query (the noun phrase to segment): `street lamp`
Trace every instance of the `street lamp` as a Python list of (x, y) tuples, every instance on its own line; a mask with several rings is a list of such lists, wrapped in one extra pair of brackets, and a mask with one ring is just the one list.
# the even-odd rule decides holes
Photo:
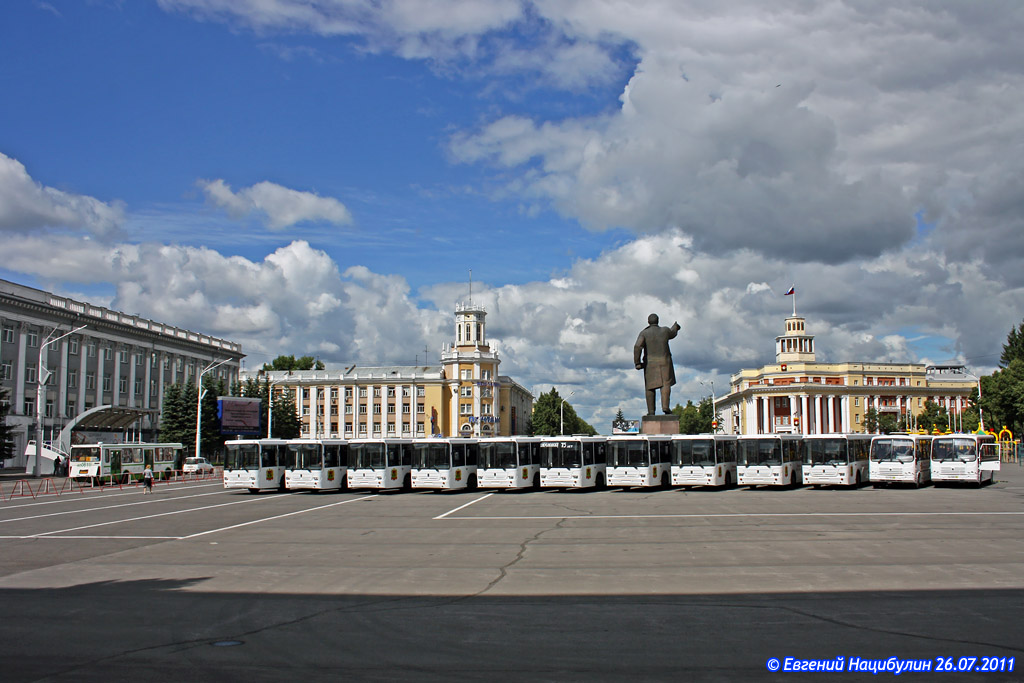
[[(716, 426), (718, 422), (717, 417), (716, 402), (714, 389), (714, 385), (713, 380), (707, 380), (710, 387), (712, 402), (712, 432), (716, 431)], [(705, 381), (697, 380), (701, 386), (706, 386)]]
[[(981, 405), (982, 397), (980, 379), (981, 378), (969, 372), (964, 369), (964, 374), (976, 380), (979, 397), (978, 401), (979, 423), (979, 431), (984, 432), (983, 410)], [(961, 416), (961, 431), (962, 429), (962, 414)]]
[(45, 401), (45, 386), (50, 374), (49, 370), (44, 368), (45, 351), (48, 346), (87, 327), (87, 325), (82, 325), (56, 338), (50, 338), (58, 331), (56, 327), (49, 333), (40, 345), (37, 369), (36, 421), (36, 445), (33, 458), (32, 474), (38, 476), (39, 472), (39, 458), (41, 453), (42, 443), (43, 417)]
[(212, 363), (202, 370), (198, 378), (197, 403), (197, 416), (196, 431), (195, 450), (194, 455), (198, 458), (201, 452), (201, 418), (202, 400), (205, 396), (206, 392), (202, 385), (202, 378), (208, 372), (231, 360), (231, 358), (226, 358), (220, 361)]
[[(564, 405), (567, 399), (559, 397), (561, 402), (560, 405), (560, 435), (564, 435)], [(570, 392), (567, 397), (572, 397), (575, 392)]]

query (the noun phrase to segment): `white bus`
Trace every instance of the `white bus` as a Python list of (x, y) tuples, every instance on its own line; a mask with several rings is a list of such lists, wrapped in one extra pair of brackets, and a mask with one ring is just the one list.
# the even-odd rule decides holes
[(738, 441), (735, 435), (673, 435), (672, 440), (671, 469), (671, 483), (675, 486), (709, 486), (718, 487), (737, 484), (737, 465)]
[(931, 453), (931, 477), (933, 482), (971, 482), (980, 487), (985, 481), (994, 482), (994, 472), (1000, 469), (999, 452), (995, 437), (989, 434), (948, 434), (933, 437)]
[(606, 436), (574, 436), (543, 437), (540, 446), (541, 459), (540, 482), (542, 487), (577, 488), (601, 488), (605, 487), (606, 461)]
[(285, 470), (285, 487), (289, 490), (340, 490), (345, 488), (345, 478), (348, 460), (347, 442), (339, 439), (298, 439), (288, 441), (287, 448), (291, 454), (289, 465)]
[(485, 488), (540, 488), (540, 437), (518, 436), (509, 437), (488, 437), (479, 439), (479, 450), (477, 468), (478, 486)]
[(802, 437), (788, 434), (779, 435), (740, 435), (738, 441), (737, 484), (743, 486), (796, 486), (801, 482), (803, 458)]
[(141, 479), (146, 465), (150, 465), (156, 477), (170, 477), (180, 467), (178, 461), (182, 453), (182, 443), (150, 443), (110, 444), (98, 443), (72, 445), (71, 449), (68, 476), (77, 480), (87, 480), (97, 485)]
[(872, 438), (870, 434), (814, 434), (803, 436), (804, 460), (802, 468), (803, 484), (816, 486), (836, 485), (857, 487), (869, 481), (869, 455)]
[(283, 491), (285, 486), (285, 470), (292, 458), (287, 446), (288, 442), (282, 439), (243, 439), (225, 442), (225, 462), (223, 480), (225, 489), (243, 488), (252, 493), (269, 490)]
[(670, 455), (672, 440), (671, 435), (627, 435), (621, 434), (608, 437), (606, 449), (607, 462), (606, 467), (606, 481), (608, 486), (639, 487), (668, 486), (670, 478)]
[(411, 489), (411, 473), (412, 443), (411, 439), (389, 438), (361, 438), (348, 441), (349, 456), (347, 479), (349, 489)]
[(478, 443), (476, 439), (462, 438), (417, 438), (412, 441), (411, 485), (413, 489), (441, 489), (445, 490), (464, 489), (474, 490), (477, 486), (477, 465)]
[(908, 483), (918, 487), (931, 480), (931, 449), (933, 436), (924, 434), (900, 434), (877, 435), (872, 438), (869, 456), (869, 480), (876, 488), (889, 483)]

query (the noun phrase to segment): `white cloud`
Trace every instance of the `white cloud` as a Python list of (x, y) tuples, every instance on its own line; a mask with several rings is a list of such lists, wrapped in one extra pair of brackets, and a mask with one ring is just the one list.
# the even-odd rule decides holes
[(23, 164), (16, 160), (0, 153), (0, 230), (26, 232), (40, 228), (68, 228), (83, 229), (97, 235), (108, 235), (117, 231), (124, 218), (123, 207), (118, 203), (105, 203), (92, 197), (73, 194), (45, 186), (31, 178)]
[(298, 191), (267, 181), (263, 181), (235, 193), (222, 179), (197, 181), (211, 204), (225, 210), (236, 219), (254, 213), (262, 215), (268, 228), (272, 230), (282, 230), (302, 222), (324, 222), (336, 225), (347, 225), (353, 221), (347, 208), (337, 199), (320, 196), (314, 193)]

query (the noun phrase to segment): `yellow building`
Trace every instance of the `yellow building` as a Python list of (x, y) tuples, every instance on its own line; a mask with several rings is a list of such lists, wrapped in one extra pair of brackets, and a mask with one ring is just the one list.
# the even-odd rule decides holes
[(805, 318), (794, 315), (785, 319), (785, 333), (776, 338), (776, 362), (757, 369), (742, 369), (730, 378), (730, 394), (715, 401), (722, 431), (733, 434), (789, 433), (808, 434), (865, 432), (866, 412), (873, 407), (879, 415), (889, 414), (910, 424), (924, 409), (925, 401), (931, 400), (947, 410), (952, 425), (958, 425), (977, 380), (961, 366), (926, 366), (922, 364), (857, 362), (821, 363), (816, 361), (814, 337), (805, 331)]
[(276, 400), (283, 392), (294, 392), (303, 438), (356, 438), (454, 436), (503, 436), (526, 433), (527, 422), (532, 412), (533, 395), (512, 379), (498, 374), (499, 357), (496, 349), (487, 340), (484, 308), (470, 304), (459, 304), (456, 309), (455, 342), (443, 346), (440, 366), (350, 366), (341, 371), (272, 371), (259, 373), (260, 381), (269, 380)]

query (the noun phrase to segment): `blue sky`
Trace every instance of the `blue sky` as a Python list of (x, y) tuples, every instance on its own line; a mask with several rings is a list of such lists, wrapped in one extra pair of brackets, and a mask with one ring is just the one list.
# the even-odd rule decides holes
[(0, 277), (240, 341), (254, 365), (280, 353), (317, 354), (331, 365), (408, 361), (450, 340), (453, 304), (467, 296), (469, 269), (508, 374), (536, 392), (571, 385), (579, 412), (598, 425), (642, 410), (640, 383), (631, 363), (631, 346), (649, 311), (684, 325), (674, 345), (680, 402), (702, 396), (701, 380), (724, 386), (738, 369), (768, 362), (791, 303), (781, 294), (794, 283), (822, 360), (966, 361), (977, 371), (990, 371), (1009, 329), (1024, 316), (1024, 161), (1014, 152), (1024, 130), (1021, 11), (1014, 6), (944, 7), (909, 1), (869, 9), (853, 3), (737, 2), (722, 6), (655, 0), (553, 3), (542, 0), (137, 0), (25, 0), (0, 7), (0, 233), (6, 246)]

